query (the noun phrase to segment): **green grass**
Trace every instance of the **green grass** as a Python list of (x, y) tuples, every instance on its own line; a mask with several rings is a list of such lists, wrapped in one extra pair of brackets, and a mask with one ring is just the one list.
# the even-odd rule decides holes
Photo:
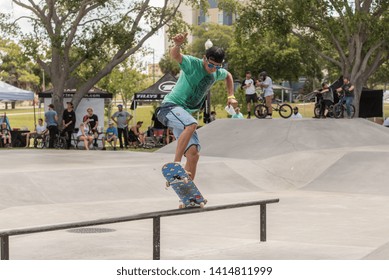
[[(3, 116), (4, 112), (6, 112), (12, 128), (27, 128), (30, 130), (34, 129), (34, 112), (33, 108), (25, 108), (21, 108), (11, 109), (5, 110), (0, 108), (0, 116)], [(151, 119), (153, 110), (153, 106), (139, 106), (135, 112), (135, 118), (131, 121), (131, 125), (135, 124), (136, 121), (142, 121), (144, 122), (141, 130), (146, 131), (147, 127), (151, 125)], [(295, 103), (293, 104), (289, 104), (293, 107), (295, 106), (299, 107), (299, 112), (302, 114), (304, 118), (312, 118), (314, 114), (313, 113), (314, 103)], [(216, 106), (217, 119), (228, 118), (228, 113), (224, 110), (224, 106)], [(37, 119), (41, 117), (44, 118), (44, 113), (43, 109), (36, 108), (36, 117)], [(385, 117), (389, 117), (389, 104), (385, 102), (384, 107), (384, 111)], [(203, 115), (204, 114), (200, 113), (199, 123), (200, 127), (204, 125), (203, 119)], [(274, 118), (279, 118), (278, 112), (274, 112), (273, 115)], [(105, 125), (108, 122), (107, 117), (105, 117)], [(134, 112), (130, 110), (129, 112), (134, 115)], [(241, 104), (241, 106), (246, 106), (245, 104)], [(197, 118), (197, 113), (194, 117)], [(212, 108), (213, 111), (216, 108)]]

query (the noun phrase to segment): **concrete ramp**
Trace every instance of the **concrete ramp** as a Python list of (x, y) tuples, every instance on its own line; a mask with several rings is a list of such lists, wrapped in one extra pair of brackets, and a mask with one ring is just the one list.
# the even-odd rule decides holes
[[(205, 156), (233, 158), (248, 159), (253, 159), (258, 160), (300, 151), (312, 151), (343, 148), (348, 149), (357, 147), (387, 145), (389, 137), (389, 129), (362, 119), (324, 119), (303, 119), (299, 120), (283, 119), (221, 119), (197, 130), (199, 135), (202, 147), (201, 154)], [(176, 145), (172, 144), (159, 150), (160, 153), (174, 153)]]
[(305, 190), (326, 191), (364, 194), (385, 195), (389, 195), (389, 179), (388, 175), (389, 151), (362, 151), (358, 152), (350, 152), (346, 154), (328, 168), (320, 175), (304, 187)]

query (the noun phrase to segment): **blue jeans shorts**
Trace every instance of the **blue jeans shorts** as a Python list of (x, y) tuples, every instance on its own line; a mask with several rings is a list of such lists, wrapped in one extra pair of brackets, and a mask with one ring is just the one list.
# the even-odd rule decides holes
[[(193, 124), (197, 124), (196, 119), (188, 112), (181, 107), (177, 106), (162, 106), (159, 111), (157, 116), (159, 120), (166, 126), (172, 129), (174, 135), (177, 140), (183, 131), (184, 131), (185, 127)], [(198, 136), (196, 130), (192, 135), (192, 136), (185, 150), (185, 153), (192, 145), (196, 145), (198, 151), (200, 151), (200, 144)]]

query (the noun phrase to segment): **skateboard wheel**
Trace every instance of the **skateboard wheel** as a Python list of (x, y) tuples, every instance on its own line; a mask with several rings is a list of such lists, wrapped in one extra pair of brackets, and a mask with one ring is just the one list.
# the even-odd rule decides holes
[(167, 180), (166, 182), (165, 189), (167, 190), (170, 186), (170, 184)]
[(179, 205), (179, 209), (181, 209), (185, 208), (185, 204), (181, 203)]
[(205, 207), (205, 203), (203, 202), (200, 203), (200, 208), (204, 208)]
[(184, 177), (183, 180), (184, 183), (187, 184), (189, 183), (189, 179), (186, 177)]
[(204, 199), (203, 203), (205, 204), (203, 205), (207, 204), (208, 200), (207, 202), (207, 199)]

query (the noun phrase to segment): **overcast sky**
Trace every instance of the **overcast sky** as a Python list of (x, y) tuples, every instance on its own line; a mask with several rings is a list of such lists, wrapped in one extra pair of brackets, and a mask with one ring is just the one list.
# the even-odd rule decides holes
[[(146, 41), (145, 45), (151, 48), (155, 47), (155, 62), (157, 63), (163, 55), (164, 51), (164, 37), (163, 30), (160, 30), (157, 34), (152, 37), (147, 41)], [(24, 15), (28, 15), (29, 11), (20, 7), (12, 2), (12, 0), (0, 0), (0, 11), (4, 12), (11, 13), (15, 19)], [(26, 21), (20, 21), (19, 23), (24, 30), (28, 30), (30, 28), (30, 24)], [(153, 56), (152, 55), (140, 58), (145, 62), (150, 63), (154, 62), (153, 61)], [(155, 6), (161, 6), (163, 1), (159, 0), (151, 0), (150, 3)]]

